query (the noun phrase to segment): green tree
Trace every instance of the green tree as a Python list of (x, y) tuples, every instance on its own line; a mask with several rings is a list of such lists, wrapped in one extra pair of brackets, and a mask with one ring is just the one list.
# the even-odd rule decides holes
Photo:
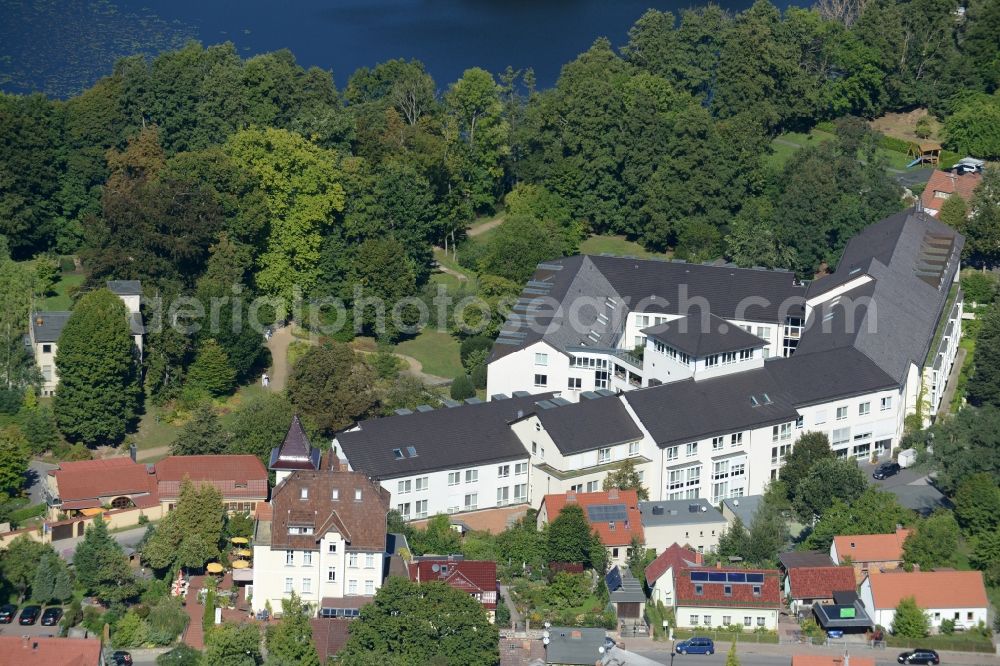
[(206, 636), (206, 646), (203, 656), (203, 663), (224, 666), (257, 666), (263, 663), (260, 647), (260, 631), (256, 625), (247, 623), (237, 625), (230, 622), (226, 622), (211, 629)]
[(985, 404), (1000, 406), (1000, 305), (992, 304), (982, 318), (976, 338), (976, 354), (974, 358), (974, 369), (967, 385), (967, 398), (974, 405), (981, 406)]
[(180, 599), (174, 597), (164, 596), (149, 606), (149, 612), (146, 618), (148, 625), (148, 641), (158, 645), (169, 645), (175, 642), (188, 623), (189, 617), (182, 604)]
[(112, 642), (115, 648), (123, 648), (140, 647), (145, 643), (148, 635), (148, 623), (133, 609), (129, 609), (115, 624), (112, 636)]
[(545, 555), (547, 543), (547, 536), (544, 532), (537, 529), (537, 518), (535, 510), (530, 509), (525, 516), (507, 528), (497, 536), (498, 566), (514, 575), (520, 575), (529, 565), (532, 569), (539, 570), (545, 563)]
[(194, 361), (189, 370), (188, 377), (188, 385), (204, 392), (211, 396), (220, 396), (230, 393), (235, 385), (236, 374), (224, 349), (214, 339), (208, 338), (201, 343)]
[(592, 565), (592, 551), (594, 540), (591, 528), (585, 516), (582, 508), (577, 504), (567, 504), (549, 524), (547, 530), (546, 558), (551, 562), (579, 562), (588, 565)]
[(6, 549), (0, 553), (0, 568), (3, 572), (3, 576), (14, 588), (18, 593), (20, 601), (24, 599), (27, 591), (35, 580), (40, 563), (53, 549), (49, 546), (35, 541), (27, 535), (21, 535), (12, 541)]
[(293, 593), (290, 598), (282, 599), (282, 618), (278, 624), (267, 628), (266, 635), (266, 643), (268, 654), (268, 664), (279, 666), (293, 666), (299, 664), (306, 666), (319, 666), (319, 659), (312, 638), (312, 628), (310, 624), (311, 611), (308, 605), (303, 603), (299, 597)]
[(944, 130), (947, 145), (955, 151), (987, 159), (994, 159), (1000, 157), (1000, 92), (992, 95), (978, 94), (969, 95), (959, 102), (950, 116), (946, 117)]
[(938, 511), (916, 525), (915, 531), (905, 540), (903, 548), (903, 559), (905, 563), (918, 566), (922, 569), (954, 566), (960, 533), (959, 527), (951, 511)]
[(291, 304), (296, 286), (307, 294), (319, 281), (320, 248), (323, 233), (332, 226), (335, 214), (344, 210), (345, 198), (336, 165), (338, 161), (335, 154), (312, 144), (297, 134), (273, 128), (243, 130), (233, 135), (226, 144), (225, 150), (234, 160), (259, 179), (265, 191), (265, 202), (271, 221), (265, 250), (260, 254), (255, 279), (259, 288), (267, 294), (284, 298), (287, 304)]
[(973, 566), (984, 573), (987, 585), (994, 586), (1000, 584), (1000, 531), (992, 531), (979, 534), (971, 539), (972, 551), (970, 561)]
[(640, 501), (647, 501), (650, 497), (647, 489), (643, 485), (635, 466), (634, 460), (630, 459), (626, 459), (617, 469), (610, 472), (609, 471), (601, 485), (603, 490), (608, 490), (616, 488), (622, 490), (635, 490)]
[(464, 399), (475, 397), (476, 393), (475, 387), (468, 374), (462, 373), (452, 381), (450, 389), (450, 395), (453, 400), (466, 400)]
[(302, 418), (318, 431), (328, 435), (366, 415), (373, 408), (375, 401), (371, 388), (374, 383), (372, 370), (346, 345), (333, 342), (310, 348), (292, 370), (287, 389), (288, 398)]
[(949, 196), (941, 205), (938, 216), (941, 221), (953, 228), (958, 230), (963, 229), (966, 225), (968, 210), (967, 204), (964, 198), (960, 196)]
[(197, 407), (189, 420), (183, 427), (171, 445), (171, 455), (214, 455), (224, 453), (227, 443), (219, 419), (210, 403), (204, 402)]
[(968, 269), (961, 273), (961, 287), (967, 300), (978, 305), (988, 305), (996, 299), (998, 291), (998, 280), (993, 274), (977, 270)]
[[(830, 460), (834, 458), (827, 435), (821, 432), (805, 432), (796, 440), (792, 449), (787, 455), (780, 469), (780, 478), (791, 493), (796, 492), (801, 481), (807, 477), (814, 464), (821, 460)], [(793, 494), (789, 499), (795, 499)]]
[(893, 634), (903, 638), (917, 639), (925, 637), (929, 633), (930, 623), (929, 618), (924, 610), (917, 606), (914, 597), (908, 597), (901, 600), (896, 608), (891, 629)]
[(740, 662), (738, 658), (736, 648), (736, 644), (735, 639), (731, 644), (731, 646), (727, 654), (726, 662), (725, 666), (740, 666)]
[(974, 192), (969, 208), (974, 212), (959, 230), (966, 236), (966, 246), (963, 252), (963, 258), (976, 266), (991, 267), (1000, 263), (1000, 193), (1000, 169), (987, 167), (983, 175), (983, 180)]
[(283, 394), (275, 393), (267, 393), (252, 397), (249, 401), (236, 408), (230, 428), (230, 435), (227, 452), (230, 453), (255, 455), (267, 465), (271, 449), (281, 443), (287, 432), (292, 419), (292, 406)]
[(804, 543), (807, 549), (828, 551), (834, 536), (844, 534), (881, 534), (894, 532), (897, 525), (913, 523), (914, 514), (900, 505), (893, 494), (868, 488), (855, 500), (849, 504), (837, 498), (825, 512), (806, 537)]
[(967, 478), (978, 473), (987, 473), (996, 485), (1000, 485), (1000, 409), (989, 403), (980, 408), (961, 410), (957, 416), (943, 421), (932, 427), (933, 439), (933, 461), (938, 470), (937, 482), (942, 491), (949, 495), (954, 493), (959, 485)]
[[(32, 270), (31, 262), (18, 262), (11, 259), (7, 238), (0, 234), (0, 389), (20, 391), (32, 383), (36, 373), (34, 359), (25, 352), (22, 338), (32, 305), (33, 297), (42, 297), (37, 273)], [(4, 207), (0, 201), (0, 210)]]
[(111, 537), (103, 520), (98, 516), (91, 525), (87, 527), (83, 541), (78, 545), (74, 554), (73, 562), (77, 580), (86, 593), (92, 594), (107, 603), (120, 603), (138, 595), (139, 589), (125, 554), (120, 544)]
[(178, 646), (160, 655), (156, 659), (157, 666), (198, 666), (201, 662), (201, 653), (197, 650), (185, 644), (179, 644)]
[(61, 334), (56, 355), (56, 362), (60, 381), (54, 398), (54, 413), (60, 429), (67, 438), (74, 441), (81, 440), (89, 444), (118, 443), (124, 438), (127, 428), (134, 422), (139, 396), (136, 351), (128, 321), (128, 313), (121, 299), (106, 289), (99, 289), (85, 295), (78, 301)]
[(360, 618), (352, 623), (348, 642), (338, 656), (342, 662), (363, 664), (376, 663), (399, 665), (436, 664), (443, 666), (491, 666), (499, 660), (497, 628), (488, 621), (486, 614), (479, 602), (465, 593), (438, 582), (416, 584), (404, 578), (390, 577), (378, 591), (373, 602), (362, 608)]
[[(351, 265), (349, 280), (354, 290), (355, 318), (365, 331), (376, 336), (379, 340), (392, 341), (398, 338), (401, 328), (405, 332), (411, 332), (420, 315), (413, 308), (399, 307), (400, 302), (406, 297), (413, 295), (416, 289), (415, 272), (409, 261), (399, 259), (406, 256), (406, 247), (393, 237), (375, 238), (364, 241), (356, 250)], [(378, 299), (382, 307), (367, 307), (364, 303), (369, 299)], [(384, 309), (384, 315), (377, 314)]]
[(1000, 528), (1000, 488), (988, 474), (978, 473), (970, 476), (960, 483), (954, 498), (955, 510), (955, 516), (962, 528), (972, 535), (987, 533)]
[(0, 499), (4, 500), (19, 493), (25, 482), (25, 476), (30, 458), (26, 441), (19, 431), (12, 428), (6, 428), (0, 431)]
[(415, 531), (410, 543), (415, 555), (430, 554), (446, 555), (461, 552), (461, 538), (451, 527), (451, 521), (448, 515), (438, 514), (431, 518), (424, 529)]
[(48, 552), (39, 560), (31, 588), (33, 599), (40, 602), (59, 601), (65, 600), (72, 596), (72, 586), (68, 571), (65, 564), (54, 552)]
[(810, 520), (816, 516), (822, 516), (826, 510), (830, 508), (835, 498), (851, 501), (861, 496), (868, 486), (864, 473), (859, 469), (855, 460), (847, 459), (826, 458), (820, 460), (810, 467), (808, 474), (800, 481), (794, 494), (795, 498), (793, 504), (798, 515), (804, 520)]
[(563, 251), (557, 231), (548, 224), (526, 216), (508, 216), (488, 241), (480, 259), (480, 271), (519, 283), (528, 279), (535, 270), (537, 264), (543, 261), (562, 257)]
[(184, 567), (201, 568), (209, 561), (219, 556), (225, 512), (221, 494), (215, 487), (209, 484), (196, 485), (186, 478), (182, 483), (179, 500), (175, 508), (161, 522), (143, 548), (143, 558), (154, 568), (163, 570), (176, 565)]
[(42, 455), (60, 442), (59, 432), (51, 408), (47, 405), (28, 410), (23, 410), (22, 429), (30, 451), (34, 454)]

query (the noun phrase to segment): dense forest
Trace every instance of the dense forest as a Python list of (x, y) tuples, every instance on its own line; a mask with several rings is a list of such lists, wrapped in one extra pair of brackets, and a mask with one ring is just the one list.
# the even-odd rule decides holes
[[(789, 267), (806, 277), (835, 261), (847, 237), (904, 204), (875, 151), (879, 139), (864, 121), (886, 112), (926, 107), (943, 122), (949, 148), (987, 158), (1000, 156), (1000, 1), (873, 0), (780, 11), (764, 0), (735, 15), (712, 6), (672, 13), (650, 10), (635, 23), (620, 48), (602, 38), (564, 68), (554, 88), (537, 91), (531, 70), (491, 73), (475, 67), (447, 86), (433, 80), (420, 62), (396, 60), (356, 71), (339, 90), (329, 72), (300, 67), (288, 50), (242, 59), (230, 43), (205, 47), (195, 42), (153, 58), (127, 57), (91, 88), (66, 102), (38, 96), (0, 96), (0, 235), (5, 239), (5, 284), (44, 283), (54, 255), (77, 255), (86, 267), (90, 288), (109, 279), (142, 279), (148, 294), (212, 297), (240, 285), (247, 300), (254, 295), (355, 298), (358, 291), (392, 300), (422, 292), (433, 267), (433, 245), (445, 246), (481, 274), (477, 289), (489, 302), (514, 292), (539, 260), (575, 252), (588, 233), (623, 234), (652, 249), (695, 261), (724, 257), (739, 264)], [(149, 341), (147, 388), (164, 388), (192, 362), (197, 348), (166, 333)], [(808, 129), (823, 121), (836, 125), (836, 139), (798, 151), (781, 169), (767, 166), (771, 140), (781, 132)], [(472, 219), (502, 210), (506, 220), (487, 244), (464, 251), (463, 234)], [(19, 289), (3, 313), (7, 348), (17, 347), (31, 300)], [(235, 335), (220, 341), (240, 381), (248, 377), (258, 349)], [(19, 277), (15, 268), (31, 260), (41, 276)], [(8, 355), (7, 386), (18, 383)]]

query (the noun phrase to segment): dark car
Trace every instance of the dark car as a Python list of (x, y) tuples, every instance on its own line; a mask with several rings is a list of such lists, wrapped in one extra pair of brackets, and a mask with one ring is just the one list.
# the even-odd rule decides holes
[(112, 655), (112, 661), (115, 666), (129, 666), (134, 663), (132, 657), (128, 651), (115, 651)]
[(911, 651), (903, 652), (898, 656), (897, 661), (902, 664), (914, 664), (935, 665), (940, 664), (940, 659), (936, 651), (928, 649), (916, 649)]
[(883, 462), (876, 467), (872, 475), (875, 480), (883, 480), (895, 475), (901, 471), (901, 468), (899, 464), (895, 462)]
[(678, 654), (705, 654), (710, 655), (714, 654), (714, 643), (712, 639), (700, 637), (694, 637), (690, 639), (678, 642), (675, 649)]
[(60, 607), (49, 607), (44, 610), (41, 619), (41, 624), (44, 626), (53, 626), (57, 624), (62, 617), (63, 613), (63, 609)]
[(32, 625), (36, 623), (41, 612), (41, 607), (36, 605), (30, 605), (23, 608), (19, 620), (19, 625)]
[(12, 623), (17, 613), (18, 607), (13, 604), (5, 604), (0, 607), (0, 623), (5, 624)]

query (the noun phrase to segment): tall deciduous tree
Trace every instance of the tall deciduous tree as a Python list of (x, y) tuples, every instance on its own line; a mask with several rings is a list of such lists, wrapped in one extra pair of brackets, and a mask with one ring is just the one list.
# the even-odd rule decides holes
[(976, 354), (974, 358), (974, 370), (967, 383), (967, 397), (972, 404), (979, 406), (986, 404), (1000, 406), (1000, 305), (995, 304), (990, 306), (986, 313), (981, 319), (981, 324), (976, 337)]
[(263, 663), (260, 647), (260, 631), (257, 625), (248, 623), (238, 624), (227, 622), (221, 625), (214, 627), (207, 633), (205, 650), (203, 654), (203, 663), (216, 664), (220, 666), (257, 666)]
[(277, 625), (268, 627), (266, 634), (266, 643), (268, 654), (268, 663), (277, 666), (319, 666), (320, 662), (312, 638), (312, 628), (310, 624), (311, 610), (294, 592), (290, 598), (282, 599), (282, 618)]
[(38, 542), (26, 535), (22, 535), (13, 540), (0, 555), (0, 569), (3, 573), (4, 578), (11, 584), (18, 593), (19, 599), (23, 599), (35, 580), (37, 570), (42, 559), (52, 552), (52, 547)]
[(315, 429), (325, 434), (331, 434), (334, 430), (344, 427), (368, 413), (374, 405), (374, 397), (371, 390), (374, 381), (372, 372), (347, 344), (329, 343), (311, 348), (294, 367), (287, 389), (288, 397), (298, 412)]
[(960, 533), (959, 527), (951, 511), (939, 511), (917, 524), (915, 531), (905, 540), (903, 548), (903, 560), (908, 564), (916, 565), (923, 569), (953, 566), (955, 561)]
[(824, 513), (805, 540), (806, 547), (815, 550), (828, 550), (834, 536), (842, 534), (869, 534), (892, 533), (899, 524), (908, 524), (913, 522), (914, 514), (900, 505), (893, 494), (869, 488), (849, 505), (838, 498)]
[(176, 455), (214, 455), (223, 453), (226, 448), (227, 442), (217, 415), (209, 402), (204, 402), (197, 407), (189, 420), (183, 427), (171, 445), (171, 454)]
[(808, 476), (809, 472), (814, 465), (821, 460), (829, 460), (834, 458), (827, 435), (821, 432), (805, 432), (794, 443), (792, 450), (788, 453), (780, 470), (780, 478), (791, 495), (788, 499), (794, 499), (794, 494), (798, 489), (799, 483)]
[(602, 484), (602, 489), (607, 490), (615, 488), (622, 490), (635, 490), (640, 501), (645, 501), (649, 499), (649, 494), (647, 489), (643, 485), (632, 459), (627, 459), (624, 463), (615, 470), (608, 473), (605, 478)]
[(175, 565), (186, 567), (201, 568), (205, 563), (219, 556), (225, 512), (220, 492), (210, 484), (194, 485), (188, 478), (182, 482), (180, 495), (177, 505), (161, 522), (143, 548), (143, 556), (155, 569), (165, 569)]
[(990, 475), (983, 473), (978, 473), (970, 476), (960, 483), (954, 497), (955, 509), (955, 515), (960, 525), (971, 535), (986, 533), (1000, 529), (1000, 488)]
[(937, 482), (944, 492), (952, 494), (965, 479), (977, 473), (987, 473), (996, 485), (1000, 485), (1000, 408), (988, 403), (979, 408), (963, 410), (954, 418), (945, 420), (933, 427), (933, 458), (938, 471)]
[(19, 430), (11, 427), (0, 430), (0, 499), (5, 500), (18, 494), (25, 482), (25, 473), (27, 472), (30, 455), (27, 442)]
[(347, 664), (432, 664), (472, 666), (492, 666), (499, 660), (497, 628), (489, 622), (480, 603), (469, 595), (440, 582), (414, 583), (404, 578), (390, 577), (378, 591), (373, 602), (362, 608), (360, 618), (352, 624), (349, 640), (338, 657)]
[(211, 396), (220, 396), (231, 392), (235, 386), (236, 372), (230, 363), (228, 356), (223, 348), (214, 339), (208, 338), (201, 343), (194, 361), (189, 370), (187, 381), (190, 387), (203, 391)]
[(917, 639), (925, 637), (929, 633), (930, 623), (927, 613), (917, 605), (914, 597), (908, 597), (901, 600), (896, 608), (891, 629), (893, 634), (903, 638)]
[(978, 266), (991, 267), (1000, 263), (1000, 169), (988, 167), (984, 173), (982, 181), (975, 191), (970, 206), (973, 212), (961, 230), (966, 237), (966, 246), (963, 256)]
[(229, 430), (231, 435), (228, 446), (228, 452), (255, 455), (267, 464), (271, 449), (281, 443), (287, 432), (292, 419), (292, 406), (283, 394), (268, 393), (255, 396), (237, 408)]
[(121, 299), (106, 289), (100, 289), (84, 295), (76, 305), (60, 336), (56, 357), (59, 379), (54, 402), (54, 413), (60, 429), (67, 438), (92, 444), (116, 444), (122, 440), (128, 428), (135, 418), (139, 397), (137, 360), (126, 308)]
[(830, 508), (836, 499), (851, 501), (861, 496), (868, 486), (864, 473), (858, 467), (856, 461), (849, 459), (845, 460), (832, 458), (827, 458), (819, 461), (811, 467), (807, 475), (800, 481), (794, 495), (793, 505), (802, 520), (810, 520), (816, 516), (822, 516), (826, 510)]
[(73, 560), (77, 580), (87, 593), (92, 594), (107, 603), (121, 603), (137, 595), (139, 590), (122, 546), (111, 537), (103, 520), (98, 516), (92, 525), (88, 526), (83, 541), (77, 546)]
[(546, 556), (550, 562), (578, 562), (590, 566), (595, 565), (594, 556), (595, 540), (599, 547), (603, 549), (599, 539), (592, 530), (585, 516), (582, 508), (577, 504), (567, 504), (549, 524), (547, 530), (547, 543)]

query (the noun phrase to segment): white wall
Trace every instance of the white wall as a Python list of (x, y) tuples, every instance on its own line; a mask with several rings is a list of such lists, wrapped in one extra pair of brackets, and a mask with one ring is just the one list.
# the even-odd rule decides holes
[(719, 537), (728, 525), (724, 518), (716, 522), (651, 526), (643, 525), (646, 547), (654, 549), (658, 555), (675, 543), (679, 545), (691, 548), (701, 553), (713, 552), (718, 544)]
[[(942, 620), (950, 619), (955, 621), (956, 625), (961, 627), (970, 628), (977, 626), (981, 622), (987, 623), (987, 608), (963, 607), (961, 608), (932, 608), (924, 609), (928, 616), (932, 632), (939, 630)], [(859, 597), (872, 617), (873, 621), (887, 629), (891, 629), (894, 618), (895, 608), (883, 609), (876, 609), (874, 602), (870, 579), (866, 577), (859, 589)]]
[[(719, 627), (725, 625), (724, 617), (729, 616), (731, 624), (743, 625), (746, 632), (754, 631), (758, 626), (758, 618), (763, 618), (763, 626), (769, 630), (777, 630), (778, 611), (773, 609), (705, 607), (682, 605), (677, 607), (675, 614), (678, 628), (692, 628)], [(691, 615), (698, 615), (698, 624), (691, 623)], [(745, 626), (745, 617), (751, 618), (749, 626)], [(707, 615), (710, 619), (710, 623), (704, 622)]]
[[(540, 341), (493, 361), (488, 365), (487, 388), (487, 396), (501, 393), (509, 395), (515, 391), (526, 391), (533, 394), (549, 392), (561, 392), (568, 391), (569, 357), (545, 342)], [(546, 384), (543, 386), (535, 385), (535, 374), (546, 376)], [(536, 354), (543, 354), (544, 364), (536, 363)], [(567, 399), (576, 399), (566, 395)]]

